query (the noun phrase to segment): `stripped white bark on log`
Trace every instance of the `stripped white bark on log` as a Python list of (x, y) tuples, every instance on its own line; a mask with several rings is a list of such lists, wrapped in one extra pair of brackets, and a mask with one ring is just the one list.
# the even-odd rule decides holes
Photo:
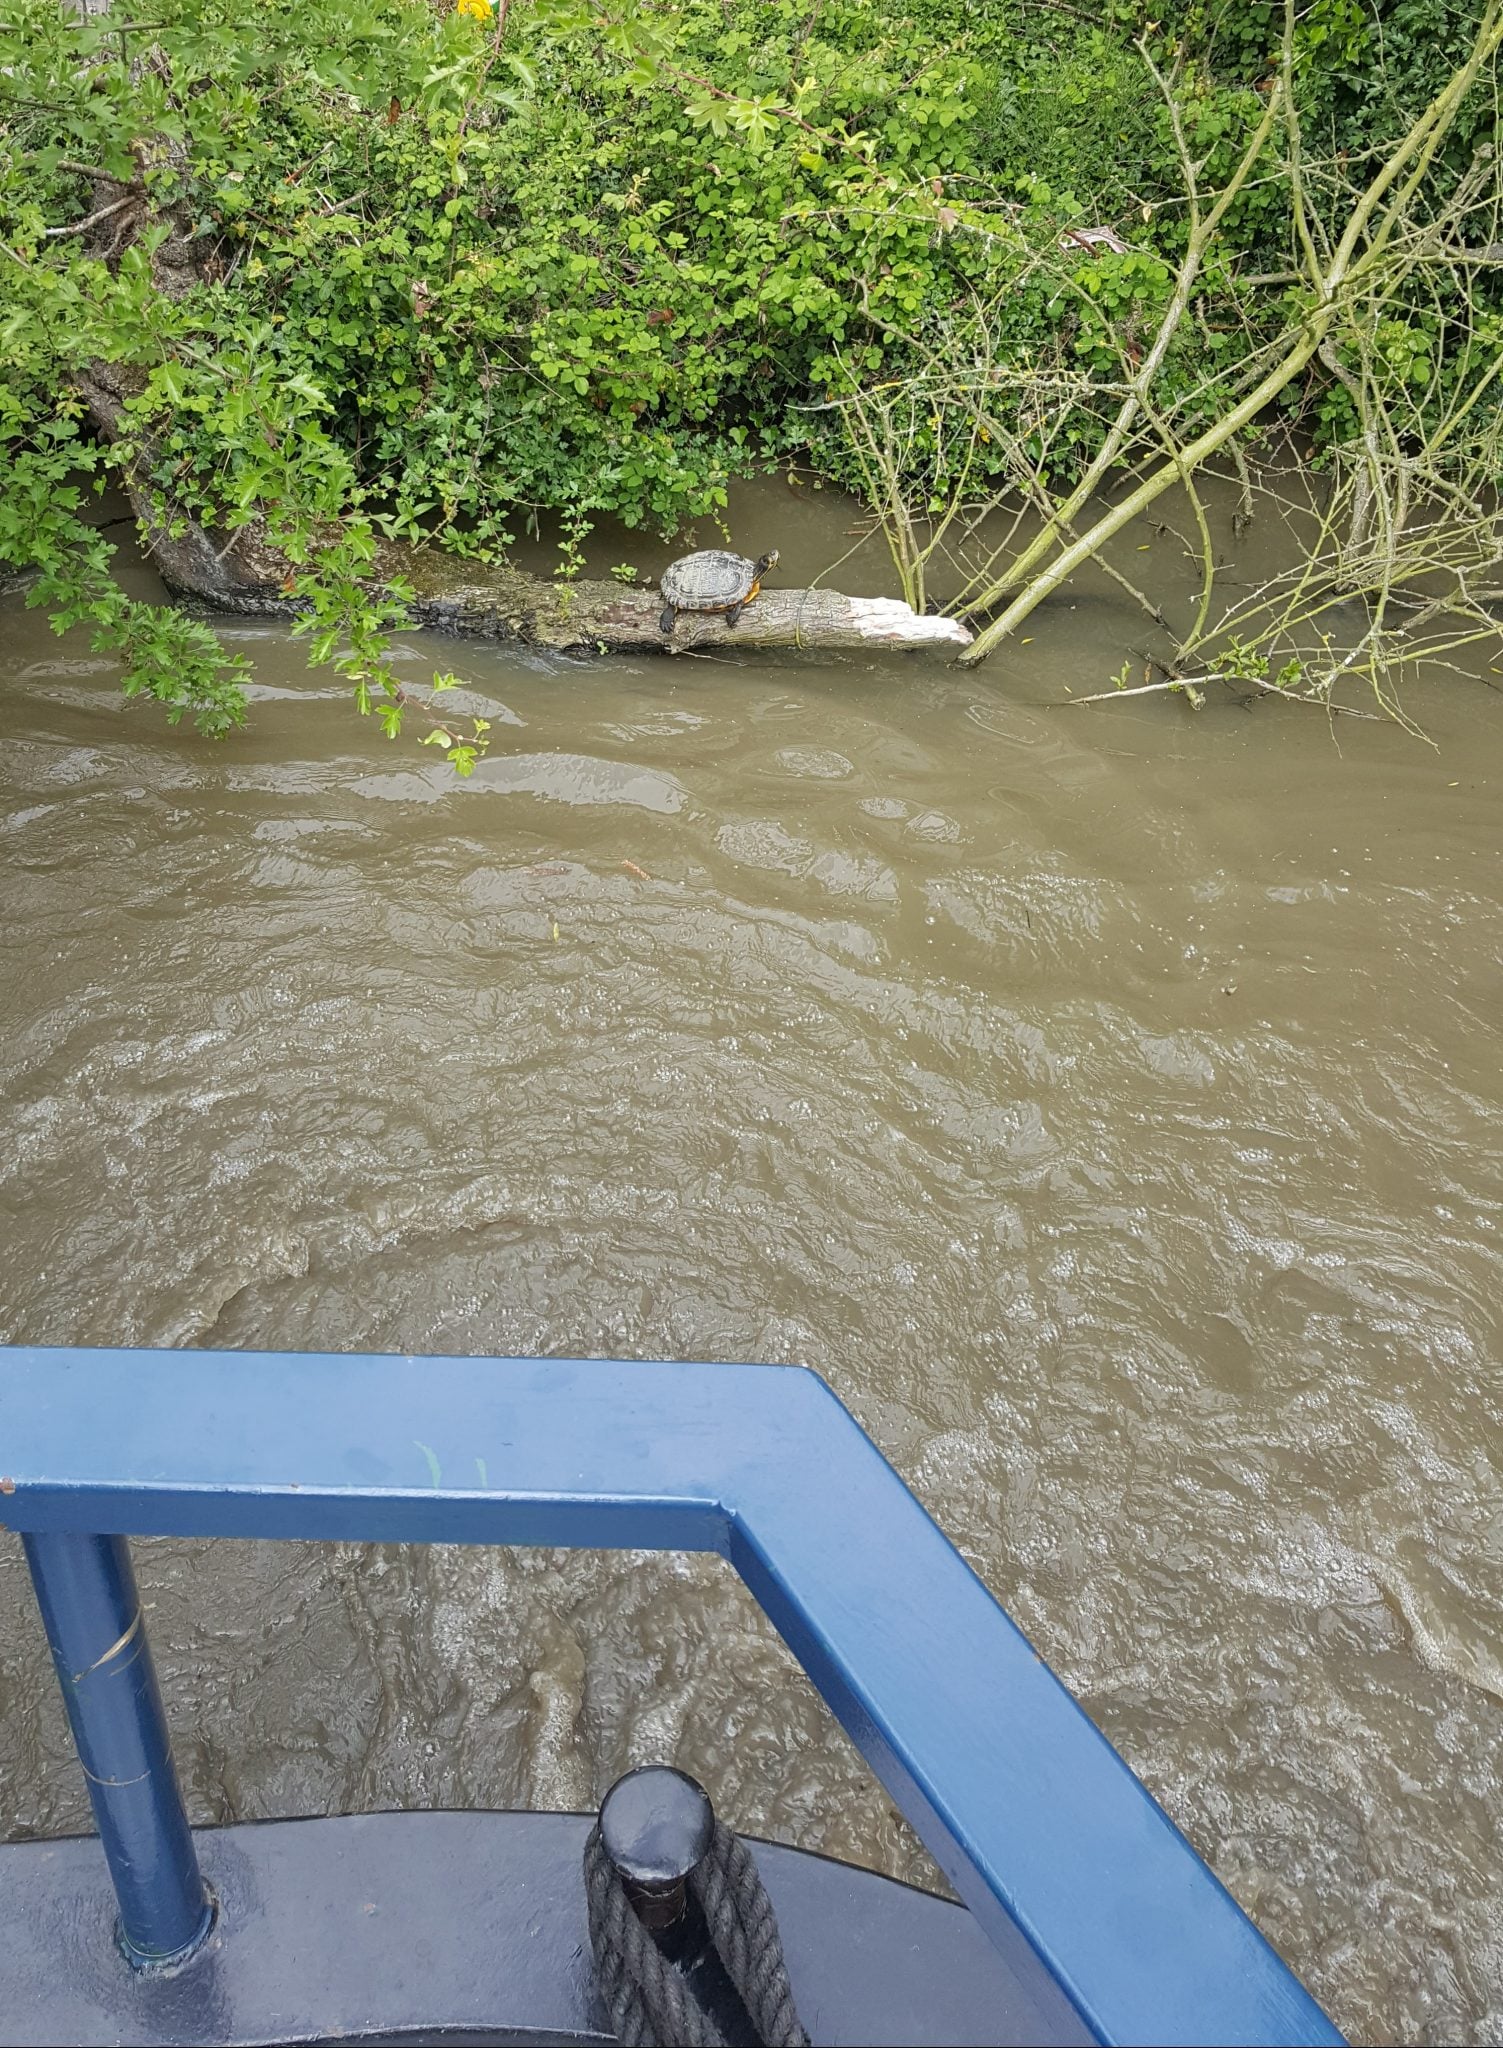
[(917, 614), (902, 600), (847, 598), (856, 628), (868, 639), (911, 646), (921, 644), (968, 646), (974, 635), (960, 620), (945, 616)]

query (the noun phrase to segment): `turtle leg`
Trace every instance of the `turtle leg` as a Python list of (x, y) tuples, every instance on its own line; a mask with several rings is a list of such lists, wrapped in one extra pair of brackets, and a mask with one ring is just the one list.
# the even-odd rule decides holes
[(659, 621), (659, 628), (662, 635), (666, 638), (671, 638), (676, 620), (676, 609), (670, 605), (662, 610)]
[(744, 601), (731, 605), (725, 613), (725, 621), (728, 629), (734, 628), (744, 608)]

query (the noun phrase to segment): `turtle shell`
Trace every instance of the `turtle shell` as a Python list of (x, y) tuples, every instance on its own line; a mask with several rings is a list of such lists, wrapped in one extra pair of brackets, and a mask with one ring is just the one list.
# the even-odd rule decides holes
[(669, 565), (659, 581), (663, 600), (682, 611), (718, 611), (745, 600), (754, 589), (756, 564), (744, 557), (726, 550), (707, 550), (688, 555)]

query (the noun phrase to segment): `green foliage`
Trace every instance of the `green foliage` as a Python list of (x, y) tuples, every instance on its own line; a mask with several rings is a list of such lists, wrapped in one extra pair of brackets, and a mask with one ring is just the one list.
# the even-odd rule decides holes
[[(262, 532), (288, 558), (312, 660), (334, 664), (394, 735), (411, 707), (386, 659), (401, 599), (372, 594), (378, 536), (421, 537), (490, 557), (548, 518), (563, 532), (565, 574), (598, 517), (665, 531), (724, 511), (730, 478), (794, 456), (847, 483), (864, 480), (830, 400), (903, 380), (983, 305), (1001, 382), (997, 434), (1027, 446), (1047, 478), (1066, 477), (1102, 444), (1100, 392), (1122, 377), (1162, 315), (1187, 228), (1175, 119), (1214, 190), (1259, 122), (1283, 10), (1268, 0), (1107, 0), (1095, 9), (923, 0), (682, 0), (672, 6), (517, 0), (500, 16), (486, 0), (172, 0), (82, 20), (58, 0), (14, 0), (0, 31), (0, 443), (0, 555), (42, 567), (32, 599), (91, 622), (127, 665), (127, 684), (219, 731), (239, 717), (238, 671), (204, 627), (109, 595), (103, 544), (78, 518), (84, 479), (129, 466), (167, 521), (194, 518), (229, 543), (242, 527)], [(1451, 66), (1476, 0), (1310, 0), (1299, 23), (1299, 78), (1310, 148), (1362, 157)], [(1161, 378), (1182, 420), (1215, 410), (1218, 376), (1284, 319), (1281, 291), (1240, 279), (1281, 265), (1289, 240), (1288, 196), (1274, 158), (1237, 200)], [(1448, 357), (1435, 308), (1388, 306), (1365, 359), (1426, 402), (1444, 402)], [(941, 503), (962, 474), (984, 484), (993, 446), (921, 410), (906, 441), (909, 486)], [(97, 360), (127, 367), (130, 393), (112, 450), (82, 440), (74, 391)], [(1300, 394), (1307, 423), (1333, 441), (1353, 428), (1343, 385), (1319, 368)], [(1058, 417), (1044, 423), (1007, 404), (1007, 365), (1059, 377)], [(1171, 107), (1148, 85), (1138, 35), (1171, 77)], [(473, 760), (447, 724), (428, 735), (464, 773)], [(1069, 231), (1106, 222), (1126, 246), (1071, 243)], [(1495, 117), (1479, 94), (1458, 166)]]
[[(1390, 145), (1442, 86), (1464, 56), (1482, 11), (1478, 0), (1309, 0), (1297, 10), (1296, 46), (1303, 119), (1318, 145), (1353, 153)], [(1284, 0), (1176, 0), (1159, 15), (1217, 78), (1251, 83), (1268, 75), (1283, 28)], [(1496, 108), (1488, 91), (1480, 91), (1456, 125), (1447, 147), (1454, 164), (1463, 165), (1496, 124)]]
[(0, 410), (10, 416), (5, 492), (0, 497), (0, 561), (36, 572), (26, 591), (29, 604), (47, 607), (56, 632), (87, 623), (95, 651), (113, 656), (121, 665), (121, 688), (127, 697), (146, 694), (164, 706), (170, 724), (190, 713), (200, 733), (218, 738), (244, 721), (243, 660), (226, 656), (208, 628), (173, 609), (130, 599), (110, 574), (111, 547), (83, 516), (88, 477), (98, 470), (98, 450), (79, 440), (78, 404), (66, 402), (50, 419), (29, 421), (29, 433), (15, 428), (15, 404), (0, 399)]
[(950, 253), (936, 245), (934, 180), (961, 163), (971, 63), (906, 41), (887, 48), (875, 6), (826, 7), (812, 35), (806, 9), (775, 0), (735, 6), (689, 5), (675, 15), (669, 55), (650, 50), (628, 69), (615, 51), (518, 22), (531, 90), (513, 75), (503, 97), (351, 120), (300, 94), (282, 107), (281, 147), (216, 187), (209, 202), (244, 257), (231, 283), (236, 307), (253, 288), (290, 361), (337, 401), (340, 438), (355, 454), (362, 489), (396, 534), (438, 531), (458, 545), (489, 549), (548, 512), (664, 528), (722, 509), (729, 477), (796, 446), (800, 423), (789, 411), (830, 376), (853, 327), (870, 341), (882, 316), (910, 319), (931, 295), (954, 292)]

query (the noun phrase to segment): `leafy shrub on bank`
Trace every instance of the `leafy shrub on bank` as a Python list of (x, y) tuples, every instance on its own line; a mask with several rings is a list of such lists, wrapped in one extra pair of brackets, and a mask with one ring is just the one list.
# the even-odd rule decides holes
[[(834, 404), (854, 388), (901, 384), (944, 348), (985, 346), (1010, 435), (1058, 482), (1102, 446), (1102, 394), (1132, 369), (1168, 304), (1189, 223), (1179, 137), (1214, 191), (1259, 126), (1284, 15), (1270, 0), (1103, 0), (1099, 7), (933, 0), (714, 0), (587, 6), (566, 0), (268, 0), (158, 0), (143, 23), (77, 16), (57, 0), (18, 0), (0, 35), (0, 247), (10, 310), (0, 316), (0, 434), (22, 479), (0, 537), (7, 559), (26, 560), (26, 505), (51, 504), (48, 546), (64, 560), (64, 500), (43, 487), (77, 446), (79, 406), (56, 400), (102, 359), (129, 370), (119, 449), (170, 510), (222, 527), (269, 516), (294, 563), (325, 565), (300, 588), (326, 606), (317, 644), (382, 626), (355, 601), (372, 525), (489, 552), (549, 514), (578, 534), (599, 514), (665, 531), (723, 508), (730, 477), (791, 459), (861, 482)], [(1454, 61), (1478, 0), (1311, 0), (1297, 24), (1297, 85), (1310, 155), (1333, 168), (1308, 188), (1339, 209), (1343, 167), (1371, 160)], [(1226, 366), (1253, 354), (1287, 318), (1288, 193), (1275, 143), (1227, 216), (1156, 386), (1182, 423), (1213, 416)], [(1445, 400), (1445, 309), (1406, 300), (1388, 307), (1367, 368)], [(939, 412), (916, 421), (904, 454), (918, 498), (956, 490), (952, 436)], [(1353, 426), (1339, 365), (1320, 361), (1293, 394), (1309, 425), (1338, 442)], [(1482, 90), (1447, 140), (1461, 178), (1497, 116)], [(988, 483), (986, 436), (967, 447), (978, 487)], [(1042, 389), (1059, 395), (1044, 426), (1026, 413)], [(86, 602), (110, 609), (92, 574)]]
[[(7, 182), (9, 202), (61, 229), (91, 206), (89, 184), (61, 166), (161, 141), (146, 178), (158, 206), (185, 205), (207, 247), (198, 286), (168, 339), (158, 480), (185, 508), (206, 511), (264, 480), (223, 373), (237, 353), (303, 396), (350, 463), (353, 485), (402, 532), (436, 527), (464, 546), (493, 546), (541, 511), (670, 527), (723, 505), (727, 478), (821, 439), (807, 408), (848, 377), (904, 374), (903, 333), (1020, 279), (1007, 345), (1035, 358), (1065, 340), (1089, 364), (1106, 328), (1151, 322), (1165, 282), (1154, 244), (1173, 245), (1175, 167), (1124, 26), (1030, 36), (1031, 10), (986, 12), (936, 0), (898, 16), (876, 0), (699, 0), (650, 19), (656, 49), (647, 58), (560, 12), (515, 6), (500, 61), (472, 91), (492, 30), (486, 12), (438, 12), (409, 0), (244, 15), (197, 0), (163, 0), (160, 76), (104, 69), (81, 106), (55, 6), (29, 0), (1, 58), (64, 113), (11, 119), (29, 144)], [(1136, 255), (1097, 261), (1084, 304), (1022, 279), (1063, 224), (1130, 216)], [(1236, 88), (1203, 114), (1233, 132), (1255, 112), (1255, 96)]]

